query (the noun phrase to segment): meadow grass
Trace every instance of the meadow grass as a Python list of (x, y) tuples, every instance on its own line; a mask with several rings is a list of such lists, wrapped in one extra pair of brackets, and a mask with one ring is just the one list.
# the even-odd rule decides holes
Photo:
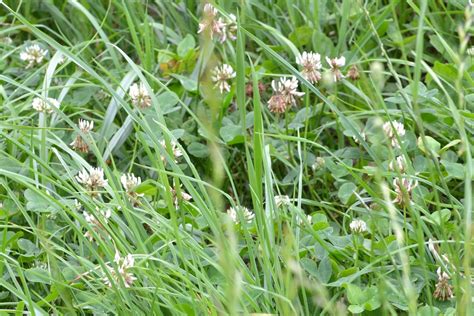
[(471, 315), (473, 308), (472, 248), (474, 97), (472, 24), (474, 9), (467, 1), (255, 0), (202, 2), (193, 0), (173, 1), (0, 0), (0, 289), (0, 314), (63, 315), (83, 314), (224, 315)]

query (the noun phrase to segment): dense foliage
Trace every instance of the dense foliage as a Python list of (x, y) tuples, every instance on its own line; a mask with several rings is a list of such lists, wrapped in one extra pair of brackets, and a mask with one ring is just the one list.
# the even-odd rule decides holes
[(473, 312), (472, 246), (474, 107), (474, 47), (471, 39), (474, 8), (467, 1), (255, 0), (202, 2), (191, 0), (174, 1), (0, 0), (0, 303), (0, 314), (27, 313), (36, 315), (85, 314), (221, 315), (228, 314), (321, 315), (359, 314), (466, 315)]

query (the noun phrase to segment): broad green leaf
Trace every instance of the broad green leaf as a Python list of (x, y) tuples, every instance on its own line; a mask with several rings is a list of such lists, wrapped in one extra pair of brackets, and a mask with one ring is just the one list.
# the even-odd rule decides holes
[(192, 142), (187, 148), (187, 152), (192, 155), (199, 158), (204, 158), (208, 156), (209, 155), (209, 151), (207, 145), (202, 144), (197, 142)]
[(35, 283), (39, 283), (50, 284), (50, 281), (51, 277), (48, 271), (44, 269), (40, 268), (32, 268), (24, 271), (25, 275), (25, 276), (28, 281)]
[(330, 280), (332, 273), (332, 268), (330, 260), (328, 256), (325, 256), (320, 262), (317, 271), (317, 275), (319, 279), (322, 283), (326, 283)]
[(229, 125), (222, 127), (220, 130), (220, 135), (225, 142), (229, 144), (241, 143), (244, 141), (244, 137), (241, 133), (242, 131), (242, 127), (237, 125)]
[(300, 263), (304, 270), (314, 277), (318, 279), (319, 279), (318, 268), (316, 263), (315, 261), (308, 258), (302, 258), (300, 261)]
[(440, 143), (433, 138), (429, 136), (425, 136), (426, 144), (426, 149), (421, 136), (418, 139), (417, 144), (420, 150), (425, 153), (428, 154), (430, 151), (435, 157), (439, 157), (438, 151), (439, 152), (440, 150)]
[(338, 196), (342, 203), (345, 204), (347, 203), (350, 198), (353, 194), (357, 187), (354, 183), (350, 182), (346, 182), (339, 188), (338, 192)]
[(17, 243), (19, 248), (25, 252), (24, 256), (35, 256), (39, 254), (40, 253), (40, 249), (31, 241), (27, 239), (23, 238), (22, 238), (17, 241)]
[(358, 305), (350, 305), (348, 308), (349, 311), (354, 314), (359, 314), (364, 312), (364, 308), (362, 306)]
[(48, 200), (38, 193), (37, 192), (30, 189), (26, 189), (24, 193), (25, 198), (27, 202), (26, 208), (31, 211), (44, 212), (48, 211), (51, 205), (51, 204)]
[(446, 160), (441, 160), (440, 162), (445, 168), (449, 176), (458, 179), (464, 179), (466, 170), (463, 164), (450, 162)]
[(194, 49), (195, 45), (195, 40), (194, 38), (191, 34), (187, 34), (182, 41), (178, 44), (177, 49), (177, 54), (181, 57), (185, 57), (190, 50)]
[(172, 74), (172, 76), (179, 80), (184, 89), (188, 91), (193, 92), (197, 91), (197, 81), (185, 76), (176, 74)]

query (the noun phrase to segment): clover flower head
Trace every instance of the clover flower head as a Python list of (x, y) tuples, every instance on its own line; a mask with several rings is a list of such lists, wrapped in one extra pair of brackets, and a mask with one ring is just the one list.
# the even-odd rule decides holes
[(384, 132), (387, 137), (391, 142), (391, 145), (395, 148), (400, 148), (400, 144), (397, 137), (401, 137), (400, 138), (404, 136), (406, 132), (403, 123), (401, 123), (397, 121), (391, 121), (393, 122), (388, 122), (384, 123), (383, 128)]
[(445, 301), (454, 298), (453, 288), (449, 283), (450, 278), (448, 274), (440, 269), (442, 267), (438, 267), (437, 271), (438, 279), (433, 296), (437, 299), (443, 301)]
[[(179, 147), (176, 141), (172, 140), (171, 139), (170, 144), (173, 155), (175, 159), (174, 161), (177, 162), (177, 158), (178, 158), (184, 155), (183, 154), (182, 150)], [(166, 150), (166, 144), (165, 140), (161, 140), (160, 143)], [(163, 162), (165, 162), (167, 157), (163, 156), (161, 158)]]
[(179, 207), (179, 203), (180, 199), (184, 200), (185, 201), (190, 201), (192, 198), (192, 196), (186, 192), (182, 190), (182, 186), (180, 183), (180, 196), (178, 196), (177, 190), (174, 189), (175, 184), (173, 182), (173, 188), (171, 188), (172, 198), (173, 196), (173, 202), (177, 210)]
[(224, 32), (225, 24), (221, 18), (217, 18), (218, 14), (218, 10), (210, 3), (207, 3), (204, 5), (202, 19), (199, 24), (198, 34), (204, 32), (208, 32), (212, 40), (214, 33), (220, 34)]
[(296, 59), (296, 63), (302, 67), (302, 71), (301, 72), (303, 76), (307, 80), (312, 83), (316, 83), (321, 80), (321, 75), (320, 70), (322, 67), (320, 54), (311, 52), (306, 52), (306, 51), (298, 55)]
[(84, 169), (76, 176), (76, 180), (81, 184), (89, 191), (92, 196), (96, 196), (100, 194), (97, 191), (98, 189), (103, 188), (108, 185), (108, 180), (104, 179), (104, 172), (102, 168), (98, 167), (96, 168), (92, 168), (89, 172)]
[(60, 105), (59, 101), (53, 98), (49, 98), (49, 97), (45, 99), (39, 97), (35, 97), (32, 101), (32, 106), (37, 112), (48, 113), (48, 114), (54, 112), (53, 108), (55, 108), (59, 109)]
[(412, 179), (402, 178), (404, 179), (395, 178), (393, 181), (393, 185), (395, 189), (396, 194), (396, 198), (393, 202), (397, 204), (404, 205), (408, 205), (411, 201), (412, 193), (414, 188), (418, 185), (418, 181), (413, 181)]
[(114, 261), (117, 266), (117, 269), (115, 269), (109, 265), (106, 266), (110, 273), (112, 277), (112, 280), (110, 279), (105, 275), (103, 279), (105, 284), (110, 287), (112, 286), (112, 281), (116, 283), (116, 284), (120, 284), (120, 279), (122, 280), (126, 288), (129, 288), (137, 278), (129, 270), (134, 267), (134, 260), (133, 255), (129, 254), (123, 258), (121, 256), (117, 249), (114, 257)]
[(360, 77), (360, 75), (358, 69), (356, 65), (352, 65), (347, 73), (347, 77), (354, 81), (359, 79)]
[(121, 183), (126, 192), (132, 192), (135, 188), (141, 184), (141, 179), (140, 177), (136, 177), (133, 173), (129, 173), (127, 174), (123, 174), (121, 177)]
[(283, 205), (289, 205), (291, 203), (290, 199), (288, 195), (276, 195), (275, 197), (274, 195), (275, 204), (278, 208), (279, 207)]
[[(81, 152), (86, 153), (90, 150), (88, 145), (80, 134), (78, 134), (74, 140), (70, 145), (74, 150), (77, 150)], [(81, 119), (79, 119), (78, 127), (83, 132), (81, 133), (87, 134), (92, 131), (92, 130), (94, 126), (94, 122)]]
[(471, 46), (471, 47), (467, 49), (467, 54), (471, 56), (474, 56), (474, 46)]
[[(360, 135), (363, 141), (366, 141), (367, 137), (368, 136), (364, 133), (366, 132), (360, 132)], [(354, 135), (353, 137), (352, 135), (353, 140), (358, 144), (360, 144), (360, 142), (359, 138)]]
[(316, 157), (315, 161), (312, 165), (311, 168), (314, 170), (312, 171), (316, 171), (324, 167), (325, 165), (325, 159), (322, 157)]
[(143, 83), (135, 83), (131, 85), (129, 90), (129, 94), (132, 100), (132, 105), (137, 106), (142, 109), (147, 108), (151, 106), (151, 99), (150, 95), (148, 91)]
[(7, 36), (8, 37), (1, 37), (0, 39), (0, 43), (7, 45), (11, 45), (13, 42), (12, 38)]
[[(100, 220), (94, 216), (95, 215), (89, 213), (86, 211), (84, 211), (83, 214), (85, 220), (92, 226), (92, 230), (96, 232), (100, 236), (104, 236), (106, 232), (104, 227)], [(108, 221), (112, 214), (111, 210), (109, 209), (104, 210), (100, 210), (96, 207), (96, 212), (100, 217), (102, 220), (103, 224), (108, 224)], [(87, 231), (84, 235), (88, 240), (92, 242), (94, 240), (94, 236), (92, 232), (93, 231)], [(110, 238), (110, 236), (107, 237)]]
[(199, 24), (198, 34), (201, 33), (207, 33), (212, 40), (216, 34), (222, 44), (228, 39), (235, 40), (236, 38), (237, 25), (236, 20), (236, 16), (232, 14), (229, 15), (229, 18), (220, 17), (218, 16), (219, 12), (212, 4), (208, 3), (204, 5), (202, 18)]
[(227, 64), (222, 64), (221, 66), (217, 66), (213, 71), (213, 74), (212, 79), (215, 84), (215, 86), (219, 88), (220, 92), (222, 93), (225, 91), (230, 92), (231, 85), (227, 82), (233, 78), (235, 78), (236, 74), (232, 67), (233, 66), (231, 66)]
[(283, 77), (278, 81), (273, 80), (272, 83), (273, 94), (268, 102), (268, 106), (271, 112), (278, 113), (283, 113), (292, 106), (296, 105), (296, 98), (301, 98), (305, 93), (297, 91), (298, 87), (298, 81), (294, 76), (290, 79), (286, 79), (286, 77)]
[(242, 216), (244, 220), (248, 223), (249, 223), (254, 219), (255, 215), (254, 213), (247, 208), (242, 206), (237, 206), (235, 207), (231, 207), (227, 210), (227, 214), (235, 224), (240, 222), (239, 212)]
[(404, 173), (406, 169), (406, 160), (404, 156), (397, 156), (395, 160), (394, 160), (389, 163), (389, 169), (390, 171), (394, 171), (398, 170), (401, 172), (399, 173)]
[(136, 177), (133, 173), (129, 173), (127, 174), (123, 174), (120, 179), (123, 187), (129, 199), (134, 205), (139, 203), (138, 202), (138, 198), (142, 197), (145, 195), (142, 193), (138, 193), (137, 194), (136, 189), (141, 183), (142, 182), (140, 177)]
[(354, 219), (349, 225), (350, 228), (353, 233), (359, 233), (361, 234), (367, 231), (367, 226), (365, 221), (358, 219)]
[(225, 29), (223, 33), (224, 34), (220, 36), (220, 42), (222, 43), (226, 41), (228, 39), (232, 39), (230, 40), (235, 41), (237, 38), (236, 34), (237, 32), (237, 23), (236, 16), (233, 14), (229, 14), (229, 19), (227, 20)]
[(26, 68), (30, 68), (36, 64), (40, 64), (43, 60), (43, 58), (47, 55), (48, 51), (49, 50), (43, 49), (37, 44), (33, 44), (28, 46), (20, 53), (20, 59), (28, 62)]
[(79, 119), (79, 123), (78, 124), (79, 128), (83, 133), (87, 133), (91, 131), (92, 130), (94, 126), (94, 122), (93, 121), (89, 121), (81, 119)]
[(344, 77), (340, 69), (341, 67), (345, 66), (346, 61), (344, 56), (340, 56), (342, 57), (338, 57), (332, 58), (326, 57), (326, 61), (329, 65), (332, 73), (334, 82), (341, 81)]

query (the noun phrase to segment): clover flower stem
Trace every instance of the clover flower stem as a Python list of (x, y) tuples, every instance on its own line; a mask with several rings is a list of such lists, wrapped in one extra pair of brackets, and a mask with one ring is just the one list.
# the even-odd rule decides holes
[[(39, 138), (41, 143), (40, 144), (40, 158), (45, 164), (46, 162), (47, 156), (46, 135), (47, 117), (45, 113), (40, 113), (39, 116)], [(46, 171), (44, 166), (41, 166), (41, 173), (42, 175), (46, 175)], [(44, 177), (41, 177), (41, 183), (45, 184), (44, 183)]]
[[(286, 112), (284, 113), (285, 117), (285, 135), (291, 135), (290, 131), (289, 130), (289, 120), (288, 113)], [(290, 140), (287, 141), (288, 150), (288, 154), (293, 163), (294, 162), (294, 156), (293, 156), (291, 144)]]
[(352, 234), (352, 238), (354, 249), (354, 256), (353, 254), (354, 262), (354, 267), (359, 267), (359, 241), (360, 235), (358, 234)]

